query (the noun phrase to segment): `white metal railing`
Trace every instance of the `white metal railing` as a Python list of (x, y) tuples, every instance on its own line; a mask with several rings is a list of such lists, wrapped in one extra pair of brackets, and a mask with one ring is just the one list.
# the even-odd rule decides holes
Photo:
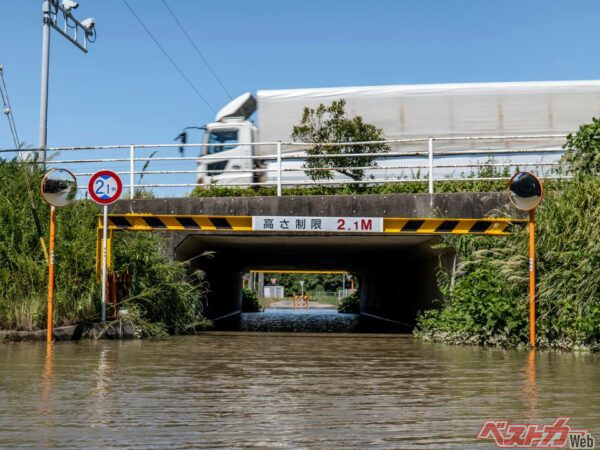
[[(481, 169), (506, 169), (511, 173), (516, 168), (534, 170), (543, 178), (563, 178), (557, 169), (565, 134), (536, 135), (433, 137), (345, 143), (263, 142), (234, 144), (238, 147), (274, 149), (271, 153), (260, 155), (233, 155), (229, 152), (202, 156), (173, 155), (173, 151), (179, 149), (198, 149), (231, 146), (232, 144), (138, 144), (99, 146), (55, 147), (46, 149), (49, 156), (45, 166), (70, 168), (80, 181), (80, 189), (85, 191), (90, 175), (99, 169), (112, 169), (128, 181), (124, 186), (132, 199), (139, 190), (152, 189), (158, 196), (175, 196), (175, 189), (217, 186), (237, 187), (260, 186), (274, 186), (280, 197), (284, 186), (290, 186), (403, 183), (408, 182), (428, 182), (428, 193), (434, 193), (436, 181), (491, 180), (506, 180), (496, 172), (489, 176), (481, 175)], [(374, 157), (378, 165), (347, 166), (334, 168), (306, 168), (303, 164), (307, 157), (305, 149), (317, 145), (330, 148), (364, 145), (385, 143), (393, 148), (388, 152), (351, 153), (320, 155), (311, 155), (312, 158)], [(314, 173), (325, 171), (336, 173), (336, 170), (364, 170), (368, 177), (360, 181), (338, 175), (333, 179), (312, 179), (304, 174), (308, 169)], [(250, 161), (251, 168), (207, 169), (206, 163), (226, 160), (239, 162)], [(19, 151), (33, 153), (40, 149), (0, 149), (0, 158)], [(65, 154), (73, 154), (73, 158), (61, 158)]]

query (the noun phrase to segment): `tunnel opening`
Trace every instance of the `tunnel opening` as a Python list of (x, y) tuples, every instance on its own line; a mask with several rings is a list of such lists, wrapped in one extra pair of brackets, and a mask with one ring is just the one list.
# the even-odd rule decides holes
[(349, 272), (340, 270), (260, 270), (253, 269), (243, 275), (242, 313), (239, 327), (241, 331), (301, 332), (356, 332), (362, 330), (359, 312), (359, 299), (357, 287), (356, 276)]
[[(338, 235), (325, 233), (318, 235), (297, 235), (249, 233), (241, 234), (224, 231), (216, 233), (197, 233), (186, 236), (175, 248), (175, 258), (181, 260), (192, 260), (190, 270), (203, 269), (210, 287), (207, 296), (205, 315), (214, 322), (217, 329), (242, 329), (242, 303), (243, 287), (249, 283), (248, 273), (274, 274), (289, 271), (304, 273), (314, 271), (351, 273), (358, 290), (360, 331), (391, 331), (409, 332), (413, 329), (418, 312), (430, 308), (435, 300), (441, 298), (437, 283), (436, 272), (440, 263), (444, 264), (453, 259), (451, 255), (433, 245), (439, 242), (439, 237), (424, 235)], [(310, 310), (305, 318), (309, 321), (317, 318), (318, 314)], [(214, 253), (212, 258), (195, 258), (206, 251)], [(303, 311), (297, 310), (293, 314), (301, 316)], [(267, 278), (267, 287), (271, 280)]]

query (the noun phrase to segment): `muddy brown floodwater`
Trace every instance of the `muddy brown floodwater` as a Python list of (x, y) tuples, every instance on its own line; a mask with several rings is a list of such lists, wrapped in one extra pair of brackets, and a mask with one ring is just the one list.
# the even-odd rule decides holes
[(491, 441), (475, 441), (475, 436), (485, 419), (508, 419), (512, 422), (551, 422), (558, 416), (572, 416), (571, 426), (590, 429), (597, 441), (600, 437), (600, 357), (589, 354), (538, 352), (532, 358), (528, 352), (481, 349), (422, 343), (404, 335), (235, 333), (208, 333), (200, 336), (171, 338), (164, 341), (143, 341), (56, 343), (48, 354), (44, 343), (0, 344), (0, 447), (24, 447), (237, 448), (249, 447), (274, 448), (389, 448), (478, 447), (495, 448)]

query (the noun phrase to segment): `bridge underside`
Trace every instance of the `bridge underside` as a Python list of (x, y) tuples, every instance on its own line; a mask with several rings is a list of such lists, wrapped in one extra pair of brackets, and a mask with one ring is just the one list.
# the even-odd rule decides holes
[[(244, 234), (222, 233), (190, 234), (175, 249), (175, 257), (180, 260), (188, 260), (207, 251), (215, 252), (211, 258), (195, 258), (191, 268), (204, 270), (210, 283), (207, 316), (213, 319), (236, 317), (241, 311), (242, 274), (250, 270), (302, 269), (345, 270), (355, 272), (360, 277), (361, 314), (374, 320), (382, 319), (390, 323), (395, 323), (407, 329), (412, 327), (417, 312), (431, 305), (432, 300), (440, 298), (435, 275), (441, 256), (429, 246), (439, 238), (431, 236), (358, 235), (321, 235), (317, 236)], [(447, 254), (442, 260), (448, 259)]]

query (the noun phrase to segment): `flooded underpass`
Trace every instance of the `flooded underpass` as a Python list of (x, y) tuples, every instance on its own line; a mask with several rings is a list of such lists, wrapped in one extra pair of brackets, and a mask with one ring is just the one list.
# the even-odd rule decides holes
[(551, 423), (559, 416), (570, 416), (573, 428), (589, 428), (596, 438), (600, 429), (598, 356), (590, 354), (518, 351), (448, 346), (421, 342), (406, 334), (215, 332), (163, 340), (119, 341), (86, 341), (54, 344), (51, 353), (40, 343), (0, 344), (0, 447), (23, 447), (236, 448), (389, 448), (476, 447), (495, 448), (493, 442), (474, 439), (486, 419), (505, 419), (515, 423)]
[(343, 332), (349, 333), (362, 331), (365, 327), (358, 314), (340, 314), (336, 310), (324, 308), (300, 309), (283, 309), (267, 308), (263, 312), (243, 313), (241, 315), (239, 329), (243, 331), (278, 332), (310, 332), (314, 333)]

